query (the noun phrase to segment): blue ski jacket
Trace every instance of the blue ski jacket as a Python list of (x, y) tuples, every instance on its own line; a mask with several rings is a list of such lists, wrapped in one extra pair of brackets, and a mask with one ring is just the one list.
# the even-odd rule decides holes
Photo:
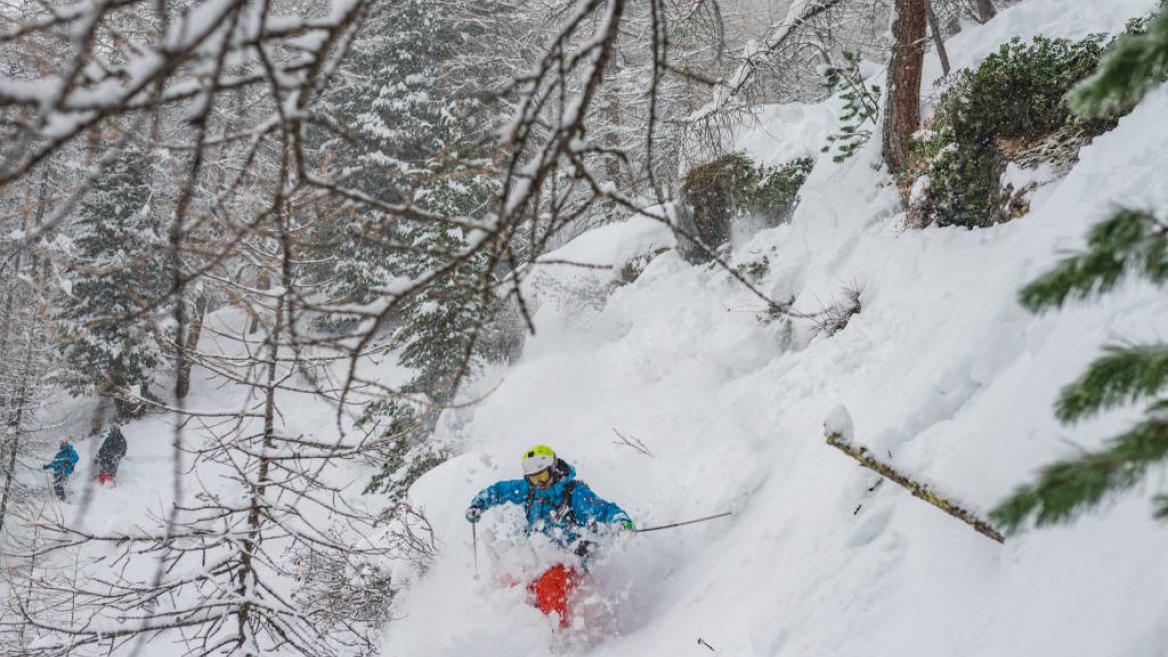
[(578, 528), (594, 529), (600, 524), (631, 523), (629, 515), (617, 505), (600, 498), (583, 482), (575, 479), (575, 468), (562, 460), (557, 460), (556, 468), (560, 474), (560, 479), (546, 489), (531, 485), (526, 479), (500, 481), (484, 489), (474, 496), (470, 505), (484, 510), (506, 503), (525, 505), (528, 533), (538, 531), (546, 535), (559, 545), (566, 546), (579, 538)]
[(69, 476), (74, 471), (74, 467), (79, 459), (79, 455), (71, 444), (67, 444), (60, 449), (51, 462), (42, 467), (43, 469), (50, 470), (59, 475)]

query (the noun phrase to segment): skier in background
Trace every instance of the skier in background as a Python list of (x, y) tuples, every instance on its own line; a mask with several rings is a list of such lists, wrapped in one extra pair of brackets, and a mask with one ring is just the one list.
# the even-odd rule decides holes
[(575, 468), (556, 456), (551, 447), (538, 445), (524, 452), (522, 460), (523, 479), (500, 481), (484, 489), (474, 496), (466, 513), (468, 522), (477, 523), (485, 510), (504, 503), (524, 505), (528, 533), (538, 531), (548, 536), (555, 545), (578, 556), (579, 568), (555, 564), (528, 585), (528, 590), (534, 594), (536, 606), (546, 615), (557, 613), (561, 629), (570, 626), (568, 598), (587, 570), (587, 560), (592, 543), (581, 538), (579, 529), (595, 530), (601, 525), (615, 526), (625, 530), (635, 530), (632, 521), (620, 507), (599, 497), (583, 482), (575, 479)]
[(98, 480), (100, 484), (115, 483), (118, 467), (127, 450), (127, 441), (117, 425), (111, 425), (110, 429), (97, 454), (98, 473)]
[(50, 470), (54, 473), (53, 480), (53, 489), (59, 499), (65, 502), (65, 485), (68, 478), (72, 473), (75, 465), (79, 459), (79, 455), (66, 437), (62, 437), (59, 443), (60, 449), (51, 462), (42, 467), (46, 470)]

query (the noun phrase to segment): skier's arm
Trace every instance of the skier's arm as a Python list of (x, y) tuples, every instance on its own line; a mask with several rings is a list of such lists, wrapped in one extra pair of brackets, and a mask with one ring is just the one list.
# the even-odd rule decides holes
[(619, 524), (631, 529), (632, 523), (627, 513), (616, 504), (603, 499), (598, 496), (585, 484), (579, 484), (573, 492), (572, 506), (574, 512), (581, 523), (587, 525), (598, 523), (613, 524)]
[(484, 510), (504, 503), (523, 504), (526, 499), (528, 484), (523, 480), (505, 480), (496, 483), (480, 491), (472, 500), (470, 506)]

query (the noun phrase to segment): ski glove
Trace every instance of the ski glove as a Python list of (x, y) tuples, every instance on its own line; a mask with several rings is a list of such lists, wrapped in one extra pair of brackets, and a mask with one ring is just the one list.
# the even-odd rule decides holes
[(471, 506), (465, 511), (465, 516), (468, 522), (473, 523), (477, 523), (481, 519), (482, 513), (482, 509), (477, 506)]
[(620, 523), (621, 529), (631, 531), (635, 531), (635, 528), (631, 520), (625, 520)]

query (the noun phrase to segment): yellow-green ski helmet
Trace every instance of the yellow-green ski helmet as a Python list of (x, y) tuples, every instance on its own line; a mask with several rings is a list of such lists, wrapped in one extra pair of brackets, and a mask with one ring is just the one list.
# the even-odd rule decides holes
[(537, 445), (523, 452), (522, 462), (521, 462), (523, 474), (527, 476), (537, 473), (550, 468), (555, 464), (557, 458), (555, 452), (549, 447), (545, 445)]

